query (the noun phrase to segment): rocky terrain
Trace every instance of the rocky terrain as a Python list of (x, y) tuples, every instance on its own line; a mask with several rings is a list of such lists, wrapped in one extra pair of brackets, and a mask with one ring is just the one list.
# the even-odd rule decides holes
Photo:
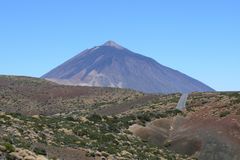
[(92, 108), (96, 108), (99, 106), (108, 105), (137, 98), (145, 95), (143, 93), (137, 92), (130, 90), (125, 89), (125, 90), (114, 88), (85, 87), (63, 86), (58, 85), (54, 83), (44, 80), (35, 78), (23, 77), (5, 76), (1, 76), (0, 79), (0, 110), (7, 112), (14, 112), (21, 113), (27, 115), (41, 114), (42, 115), (52, 115), (58, 113), (64, 113), (77, 111), (86, 110)]
[(240, 155), (238, 151), (240, 148), (240, 116), (239, 112), (240, 106), (240, 93), (236, 92), (227, 92), (225, 93), (194, 93), (190, 94), (187, 104), (186, 110), (180, 115), (175, 116), (171, 118), (157, 119), (150, 122), (143, 126), (135, 124), (129, 128), (134, 134), (155, 144), (160, 146), (164, 146), (170, 150), (180, 154), (185, 154), (192, 157), (197, 157), (198, 159), (235, 160), (239, 159)]
[(195, 93), (189, 94), (186, 110), (182, 111), (177, 110), (176, 107), (181, 94), (171, 94), (167, 95), (153, 94), (146, 94), (130, 90), (107, 88), (62, 86), (57, 84), (40, 79), (25, 77), (1, 76), (0, 81), (0, 159), (57, 159), (72, 160), (84, 159), (89, 160), (98, 159), (102, 160), (107, 159), (117, 159), (162, 160), (167, 159), (172, 160), (176, 159), (225, 160), (238, 160), (240, 157), (239, 153), (240, 141), (240, 94), (236, 92), (210, 93)]

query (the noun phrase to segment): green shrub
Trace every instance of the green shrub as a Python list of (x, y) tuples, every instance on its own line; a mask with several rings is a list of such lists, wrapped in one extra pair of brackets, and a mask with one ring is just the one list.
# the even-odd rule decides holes
[(231, 101), (232, 104), (239, 104), (240, 102), (240, 93), (238, 92), (230, 92), (228, 93), (222, 93), (222, 95), (226, 95), (230, 97), (231, 98), (233, 98)]
[(169, 109), (171, 110), (167, 110), (165, 113), (170, 116), (174, 116), (178, 114), (182, 114), (182, 111), (181, 111), (177, 109)]
[(154, 117), (159, 118), (166, 118), (168, 115), (165, 113), (156, 113), (156, 116)]
[(164, 144), (164, 148), (165, 147), (167, 148), (171, 146), (171, 142), (170, 141), (166, 141)]
[(116, 140), (115, 139), (115, 137), (111, 134), (106, 134), (101, 136), (101, 140), (104, 142), (108, 142)]
[(76, 120), (72, 117), (66, 117), (66, 120), (70, 121), (74, 121)]
[(5, 143), (4, 144), (4, 145), (7, 151), (10, 152), (14, 152), (15, 150), (14, 146), (11, 144), (7, 142)]
[(229, 111), (225, 111), (220, 113), (220, 117), (224, 117), (228, 115), (229, 114), (231, 113)]
[(144, 123), (150, 121), (151, 121), (150, 115), (147, 113), (142, 113), (144, 114), (139, 114), (137, 117), (140, 121)]
[(102, 121), (102, 117), (99, 115), (94, 113), (94, 114), (91, 115), (87, 117), (87, 119), (96, 123), (97, 122), (101, 122)]
[(91, 151), (92, 152), (87, 152), (86, 155), (88, 157), (95, 157), (95, 153)]
[(37, 154), (46, 156), (47, 154), (46, 150), (43, 148), (35, 147), (33, 151)]
[(123, 132), (127, 134), (133, 135), (131, 134), (133, 134), (130, 130), (126, 129), (123, 131)]

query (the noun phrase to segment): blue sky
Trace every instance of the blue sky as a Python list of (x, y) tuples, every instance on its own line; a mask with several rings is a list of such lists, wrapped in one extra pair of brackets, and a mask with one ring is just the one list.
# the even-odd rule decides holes
[(81, 0), (4, 0), (0, 0), (0, 74), (23, 75), (39, 77), (51, 69), (85, 49), (101, 44), (108, 40), (113, 40), (127, 48), (133, 51), (153, 58), (160, 63), (189, 75), (209, 85), (217, 90), (240, 90), (240, 1), (236, 0), (150, 0)]

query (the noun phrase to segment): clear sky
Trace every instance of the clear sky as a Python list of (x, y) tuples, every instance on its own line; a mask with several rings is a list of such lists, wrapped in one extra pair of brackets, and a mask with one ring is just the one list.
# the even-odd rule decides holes
[(50, 70), (83, 50), (103, 43), (108, 40), (112, 40), (133, 51), (153, 58), (162, 64), (178, 70), (195, 78), (209, 85), (217, 90), (240, 90), (240, 0), (0, 0), (0, 74), (22, 75), (39, 77)]

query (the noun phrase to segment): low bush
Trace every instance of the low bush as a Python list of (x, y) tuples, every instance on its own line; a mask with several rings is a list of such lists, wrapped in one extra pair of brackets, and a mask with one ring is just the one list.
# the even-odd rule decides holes
[(147, 113), (143, 113), (138, 115), (137, 114), (137, 118), (143, 123), (151, 121), (150, 115)]
[(102, 121), (102, 117), (99, 115), (94, 113), (94, 114), (91, 115), (87, 117), (87, 119), (96, 123), (97, 122), (101, 122)]
[(46, 156), (47, 154), (46, 150), (43, 148), (35, 147), (33, 151), (37, 154)]
[(229, 114), (231, 113), (229, 111), (225, 111), (220, 113), (220, 117), (224, 117), (228, 115)]
[(11, 144), (7, 142), (3, 144), (5, 145), (4, 146), (8, 152), (14, 152), (15, 150), (14, 146)]

